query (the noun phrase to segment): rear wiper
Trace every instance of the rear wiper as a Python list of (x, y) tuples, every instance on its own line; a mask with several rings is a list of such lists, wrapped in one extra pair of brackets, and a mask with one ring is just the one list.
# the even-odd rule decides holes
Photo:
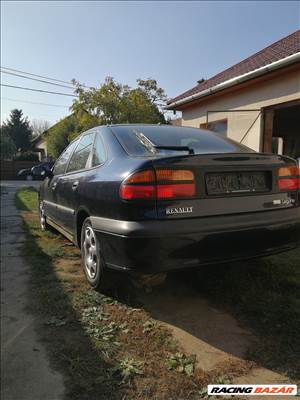
[(194, 149), (191, 148), (187, 146), (168, 146), (154, 145), (154, 148), (160, 150), (167, 150), (182, 151), (186, 151), (190, 154), (195, 154)]
[(141, 132), (136, 131), (134, 130), (133, 132), (142, 145), (147, 148), (148, 151), (155, 154), (157, 149), (158, 150), (167, 150), (182, 151), (186, 151), (190, 154), (195, 154), (193, 149), (187, 146), (172, 146), (156, 145), (145, 135)]
[(133, 131), (135, 135), (140, 142), (150, 153), (154, 154), (156, 153), (156, 149), (155, 146), (150, 140), (147, 136), (140, 132), (138, 132), (134, 130), (135, 131)]

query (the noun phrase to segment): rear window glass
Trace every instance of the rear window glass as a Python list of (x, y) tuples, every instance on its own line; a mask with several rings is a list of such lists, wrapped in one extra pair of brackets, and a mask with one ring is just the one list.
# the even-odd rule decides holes
[[(245, 152), (252, 152), (254, 151), (230, 139), (219, 136), (215, 133), (205, 130), (193, 128), (167, 126), (117, 126), (111, 127), (127, 153), (134, 156), (155, 156), (181, 154), (188, 154), (190, 149), (196, 154), (224, 153)], [(169, 146), (186, 147), (189, 149), (158, 149), (154, 146), (162, 146), (167, 147)]]

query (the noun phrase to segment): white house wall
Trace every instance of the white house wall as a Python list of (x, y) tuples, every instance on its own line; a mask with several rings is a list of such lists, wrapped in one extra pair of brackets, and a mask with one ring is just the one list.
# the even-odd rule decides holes
[[(201, 103), (182, 110), (182, 126), (198, 127), (206, 121), (206, 112), (216, 110), (241, 110), (259, 109), (281, 103), (300, 99), (300, 70), (292, 72), (285, 73), (272, 79), (270, 79), (218, 97), (205, 100)], [(228, 137), (240, 141), (250, 126), (254, 124), (242, 143), (258, 151), (260, 146), (262, 127), (262, 115), (253, 123), (259, 114), (259, 112), (252, 112), (239, 112), (209, 113), (209, 122), (227, 118), (228, 122)]]

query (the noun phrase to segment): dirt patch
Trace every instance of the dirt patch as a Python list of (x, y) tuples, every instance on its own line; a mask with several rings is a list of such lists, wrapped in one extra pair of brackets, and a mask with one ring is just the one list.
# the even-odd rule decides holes
[(151, 293), (139, 292), (138, 298), (152, 317), (161, 322), (171, 329), (175, 337), (188, 353), (196, 354), (198, 366), (204, 370), (209, 371), (220, 363), (231, 358), (242, 361), (246, 359), (247, 351), (254, 339), (252, 334), (239, 326), (237, 322), (230, 314), (213, 307), (194, 290), (187, 280), (187, 273), (169, 275), (165, 283), (154, 289)]

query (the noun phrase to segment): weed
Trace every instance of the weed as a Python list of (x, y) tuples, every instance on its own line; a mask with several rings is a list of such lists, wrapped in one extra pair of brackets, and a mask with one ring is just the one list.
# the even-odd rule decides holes
[(152, 331), (156, 326), (156, 322), (152, 320), (147, 320), (143, 325), (143, 333), (147, 333)]
[(125, 383), (130, 381), (137, 375), (142, 375), (143, 373), (142, 369), (143, 363), (143, 362), (135, 360), (133, 357), (125, 357), (124, 359), (120, 360), (114, 368), (113, 367), (113, 372), (117, 372), (121, 375), (122, 379), (122, 382)]
[(193, 375), (194, 370), (195, 366), (195, 356), (186, 356), (186, 355), (182, 353), (178, 353), (170, 355), (166, 361), (166, 365), (168, 369), (173, 370), (175, 370), (179, 372), (184, 373), (189, 376)]

